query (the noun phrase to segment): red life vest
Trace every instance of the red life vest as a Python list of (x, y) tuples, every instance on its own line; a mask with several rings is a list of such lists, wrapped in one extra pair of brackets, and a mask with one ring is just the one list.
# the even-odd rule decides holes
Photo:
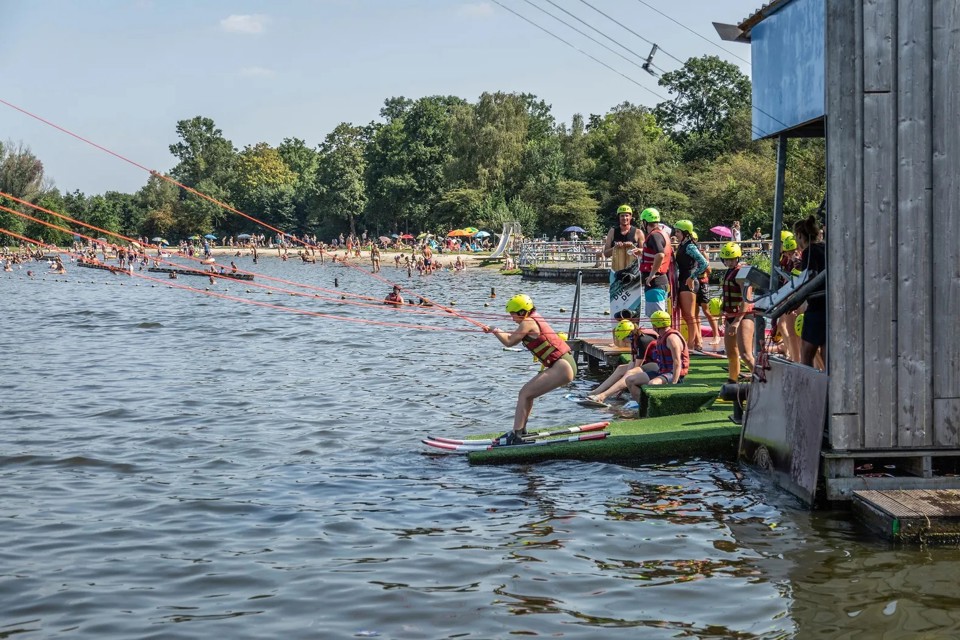
[[(689, 370), (689, 351), (686, 342), (678, 330), (669, 327), (656, 341), (655, 346), (654, 358), (658, 365), (660, 374), (672, 373), (679, 377), (686, 376)], [(681, 361), (679, 371), (676, 370), (672, 352), (667, 344), (667, 339), (674, 334), (680, 338), (683, 346), (681, 354)]]
[(551, 366), (563, 356), (570, 352), (570, 348), (549, 326), (537, 312), (532, 312), (528, 317), (535, 321), (539, 330), (539, 336), (535, 338), (525, 336), (522, 340), (523, 345), (547, 368)]
[[(741, 267), (746, 265), (739, 263), (736, 266), (727, 270), (723, 277), (722, 284), (722, 312), (728, 316), (736, 315), (740, 313), (743, 300), (743, 294), (741, 286), (735, 279), (736, 274)], [(751, 311), (754, 305), (750, 304), (746, 306), (746, 311)]]
[(666, 274), (670, 267), (671, 260), (673, 249), (669, 238), (665, 232), (659, 227), (648, 234), (644, 243), (639, 265), (639, 271), (642, 273), (651, 273), (656, 255), (659, 253), (656, 246), (652, 241), (654, 234), (658, 232), (664, 239), (663, 259), (657, 272), (659, 274)]

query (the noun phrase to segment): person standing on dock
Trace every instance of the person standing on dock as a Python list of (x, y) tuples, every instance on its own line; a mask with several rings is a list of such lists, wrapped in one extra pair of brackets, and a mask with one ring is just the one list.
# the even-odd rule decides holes
[(678, 246), (676, 252), (677, 275), (679, 295), (679, 307), (686, 329), (686, 336), (694, 350), (702, 350), (703, 346), (699, 322), (695, 318), (695, 311), (697, 307), (697, 296), (700, 285), (700, 276), (708, 269), (708, 262), (694, 242), (694, 227), (690, 220), (677, 220), (674, 226), (674, 234), (678, 241)]
[(724, 244), (720, 250), (720, 257), (727, 269), (722, 279), (721, 311), (724, 317), (724, 344), (728, 362), (728, 383), (735, 383), (739, 381), (741, 364), (741, 358), (747, 363), (752, 373), (755, 364), (753, 350), (755, 323), (752, 313), (753, 305), (747, 301), (752, 299), (752, 287), (738, 283), (735, 278), (740, 268), (747, 265), (741, 262), (742, 251), (740, 245), (732, 241)]
[[(800, 363), (813, 367), (818, 353), (822, 356), (822, 360), (826, 363), (826, 311), (825, 284), (821, 284), (811, 296), (807, 298), (802, 329), (800, 351)], [(794, 232), (798, 248), (801, 252), (800, 266), (809, 273), (810, 279), (826, 269), (826, 261), (825, 244), (820, 240), (821, 230), (815, 215), (811, 216), (794, 224)]]
[(642, 248), (634, 251), (640, 256), (639, 269), (644, 286), (645, 313), (650, 318), (655, 311), (666, 311), (669, 292), (669, 281), (667, 275), (671, 266), (673, 252), (670, 240), (660, 224), (660, 212), (653, 207), (642, 210), (641, 216), (643, 231), (646, 235)]
[(511, 334), (489, 325), (483, 327), (484, 332), (491, 333), (507, 348), (522, 343), (541, 363), (544, 368), (521, 388), (517, 400), (512, 431), (505, 433), (507, 444), (520, 444), (526, 431), (526, 426), (535, 399), (553, 390), (571, 383), (576, 375), (577, 367), (569, 347), (536, 311), (532, 298), (524, 294), (517, 294), (506, 303), (506, 311), (518, 326)]
[(644, 244), (644, 235), (641, 229), (633, 225), (632, 220), (633, 211), (630, 205), (624, 204), (617, 208), (618, 226), (610, 228), (607, 233), (601, 255), (612, 259), (609, 277), (609, 289), (610, 311), (614, 320), (639, 317), (642, 304), (642, 286), (637, 269), (637, 260), (632, 251)]

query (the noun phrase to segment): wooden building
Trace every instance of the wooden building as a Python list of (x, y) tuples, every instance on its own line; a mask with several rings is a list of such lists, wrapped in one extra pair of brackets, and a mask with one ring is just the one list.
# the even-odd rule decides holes
[[(828, 499), (845, 499), (854, 489), (960, 488), (957, 465), (960, 455), (960, 3), (956, 0), (774, 0), (737, 25), (716, 25), (723, 38), (752, 43), (755, 136), (779, 139), (781, 155), (789, 135), (825, 135), (827, 147), (828, 369), (825, 440), (820, 459)], [(783, 198), (782, 168), (777, 183), (778, 204)], [(891, 473), (862, 473), (863, 469), (890, 469)]]

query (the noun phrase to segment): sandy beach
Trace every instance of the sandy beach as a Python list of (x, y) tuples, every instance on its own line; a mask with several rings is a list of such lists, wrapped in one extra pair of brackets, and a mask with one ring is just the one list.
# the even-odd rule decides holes
[[(434, 251), (433, 260), (438, 262), (444, 267), (453, 267), (458, 255), (468, 268), (474, 268), (499, 269), (502, 263), (497, 261), (483, 267), (482, 260), (489, 257), (490, 252), (472, 253), (446, 253), (440, 254)], [(224, 258), (237, 256), (238, 252), (241, 257), (252, 255), (252, 251), (248, 248), (227, 247), (219, 246), (211, 248), (212, 254), (220, 264)], [(401, 251), (390, 249), (381, 251), (381, 265), (386, 266), (392, 266), (397, 255), (408, 256), (413, 253), (411, 249)], [(258, 248), (258, 258), (280, 258), (283, 250), (277, 248)], [(353, 264), (370, 264), (370, 251), (362, 250), (358, 258), (355, 253), (348, 258), (349, 262)], [(339, 260), (345, 258), (347, 251), (342, 249), (338, 251), (324, 251), (324, 261), (330, 260), (334, 255)], [(299, 252), (304, 250), (300, 247), (291, 247), (286, 250), (288, 260), (299, 260)]]

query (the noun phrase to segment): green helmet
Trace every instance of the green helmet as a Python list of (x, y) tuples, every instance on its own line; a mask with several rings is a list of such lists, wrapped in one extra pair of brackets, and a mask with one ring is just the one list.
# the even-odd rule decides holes
[(615, 339), (621, 341), (625, 339), (633, 333), (636, 327), (631, 320), (624, 319), (617, 324), (613, 331)]
[(793, 232), (792, 232), (788, 230), (782, 230), (780, 235), (781, 239), (781, 242), (784, 242), (788, 237), (792, 237), (794, 236)]
[(670, 326), (671, 322), (671, 317), (666, 311), (658, 310), (652, 313), (650, 317), (651, 323), (654, 328), (664, 328)]
[(641, 212), (641, 220), (645, 222), (652, 223), (659, 223), (660, 219), (660, 214), (658, 210), (654, 208), (650, 207), (645, 209)]
[(739, 244), (731, 241), (724, 244), (719, 251), (721, 259), (734, 259), (742, 256), (742, 251)]
[(782, 249), (785, 251), (792, 251), (797, 249), (798, 245), (795, 237), (791, 233), (791, 235), (783, 239), (782, 244)]
[(617, 209), (617, 214), (619, 215), (628, 214), (632, 215), (633, 211), (630, 205), (626, 204), (622, 204)]
[(506, 311), (509, 313), (528, 313), (534, 309), (534, 305), (532, 300), (527, 294), (519, 294), (512, 297), (506, 304)]
[(714, 297), (709, 300), (708, 305), (708, 310), (711, 316), (720, 316), (722, 309), (722, 302), (720, 298)]
[(694, 226), (691, 221), (686, 219), (675, 221), (674, 225), (674, 229), (680, 230), (692, 236), (694, 233)]

